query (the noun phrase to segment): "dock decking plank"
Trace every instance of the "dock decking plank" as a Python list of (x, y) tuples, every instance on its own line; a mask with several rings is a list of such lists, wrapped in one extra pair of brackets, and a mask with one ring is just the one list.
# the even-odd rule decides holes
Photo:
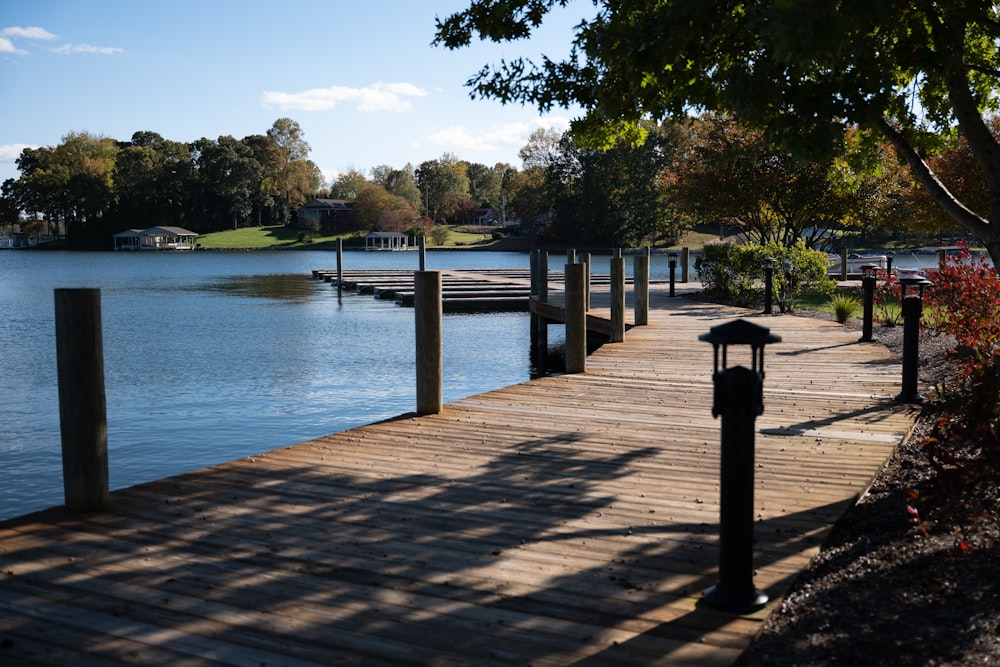
[[(792, 317), (762, 317), (719, 306), (655, 294), (648, 326), (629, 329), (624, 343), (607, 344), (587, 359), (587, 374), (543, 378), (449, 403), (439, 415), (405, 416), (113, 493), (114, 512), (76, 517), (57, 508), (0, 523), (0, 658), (13, 664), (239, 664), (728, 665), (734, 661), (822, 542), (832, 524), (852, 503), (912, 426), (914, 410), (891, 401), (898, 388), (899, 367), (879, 345), (856, 343), (857, 334), (831, 323)], [(766, 350), (765, 411), (757, 420), (755, 498), (755, 583), (773, 597), (768, 609), (742, 617), (713, 610), (700, 601), (700, 591), (716, 582), (718, 553), (718, 420), (711, 418), (711, 346), (697, 341), (697, 335), (735, 316), (753, 317), (784, 339)], [(476, 271), (473, 279), (519, 281), (508, 272)], [(592, 317), (608, 317), (597, 290)]]

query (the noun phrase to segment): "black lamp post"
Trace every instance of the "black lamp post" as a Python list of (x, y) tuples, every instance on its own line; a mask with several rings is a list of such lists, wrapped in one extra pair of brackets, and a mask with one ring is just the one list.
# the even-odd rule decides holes
[(877, 274), (878, 266), (870, 264), (866, 264), (861, 267), (862, 272), (863, 306), (863, 332), (859, 342), (870, 342), (873, 340), (872, 335), (872, 330), (874, 303), (874, 293), (877, 282)]
[(895, 252), (890, 251), (886, 253), (886, 258), (887, 262), (886, 271), (888, 276), (892, 276), (893, 261)]
[[(896, 402), (913, 403), (921, 403), (927, 398), (918, 392), (919, 344), (919, 327), (922, 314), (922, 302), (924, 290), (927, 286), (933, 284), (927, 278), (920, 276), (900, 278), (897, 284), (901, 287), (901, 308), (904, 321), (902, 361), (902, 392), (895, 398)], [(917, 288), (917, 293), (907, 294), (907, 289), (910, 285)]]
[(675, 297), (675, 281), (678, 255), (675, 251), (668, 254), (669, 268), (669, 297)]
[[(768, 596), (753, 585), (753, 507), (755, 420), (763, 411), (763, 349), (768, 344), (778, 342), (782, 339), (765, 328), (744, 320), (736, 320), (713, 328), (698, 339), (711, 343), (714, 349), (714, 387), (713, 416), (721, 418), (720, 536), (719, 582), (705, 592), (705, 599), (711, 605), (724, 610), (746, 614), (767, 605)], [(730, 345), (749, 345), (751, 349), (751, 369), (741, 366), (727, 367), (727, 352)]]
[(764, 257), (762, 262), (762, 266), (764, 274), (764, 307), (763, 314), (772, 314), (773, 288), (773, 275), (777, 260), (773, 257)]

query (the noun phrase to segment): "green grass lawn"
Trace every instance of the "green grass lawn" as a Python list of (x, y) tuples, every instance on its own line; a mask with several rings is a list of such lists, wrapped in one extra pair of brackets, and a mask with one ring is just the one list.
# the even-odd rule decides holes
[[(198, 237), (198, 243), (205, 248), (247, 248), (256, 249), (279, 248), (328, 249), (335, 248), (337, 239), (343, 238), (345, 247), (364, 247), (364, 237), (353, 234), (322, 232), (304, 232), (298, 229), (281, 226), (271, 227), (250, 227), (204, 234)], [(448, 237), (442, 247), (484, 247), (492, 244), (491, 234), (471, 231), (464, 231), (460, 228), (449, 228)], [(427, 248), (435, 247), (434, 243), (428, 238)]]
[(198, 243), (204, 248), (259, 248), (300, 246), (305, 245), (298, 241), (300, 230), (279, 226), (273, 227), (251, 227), (210, 233), (198, 236)]

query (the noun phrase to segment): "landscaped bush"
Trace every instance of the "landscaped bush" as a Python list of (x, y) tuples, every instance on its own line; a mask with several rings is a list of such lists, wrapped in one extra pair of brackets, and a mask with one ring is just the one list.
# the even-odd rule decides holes
[(938, 387), (938, 397), (943, 411), (924, 449), (937, 473), (936, 490), (945, 506), (953, 508), (963, 516), (963, 535), (956, 538), (956, 545), (961, 549), (968, 548), (967, 536), (992, 509), (978, 501), (984, 489), (995, 489), (1000, 479), (1000, 279), (995, 269), (982, 259), (974, 259), (965, 247), (960, 254), (949, 259), (933, 277), (934, 284), (925, 295), (925, 322), (928, 327), (955, 338), (955, 346), (948, 354), (958, 367), (955, 379)]
[(828, 276), (828, 259), (825, 253), (806, 248), (804, 241), (800, 240), (792, 247), (771, 243), (762, 245), (756, 244), (734, 245), (720, 244), (706, 246), (702, 254), (696, 258), (695, 267), (706, 293), (712, 296), (729, 300), (738, 305), (750, 307), (759, 301), (764, 289), (764, 260), (769, 257), (777, 260), (773, 276), (773, 298), (781, 312), (791, 312), (802, 294), (807, 291), (816, 291), (828, 295), (833, 293), (835, 286)]

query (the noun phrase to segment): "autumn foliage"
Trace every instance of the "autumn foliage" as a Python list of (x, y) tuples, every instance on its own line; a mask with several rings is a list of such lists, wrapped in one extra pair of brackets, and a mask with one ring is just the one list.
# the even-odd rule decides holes
[(968, 534), (995, 510), (989, 507), (992, 491), (1000, 480), (1000, 279), (995, 268), (983, 258), (974, 258), (964, 246), (959, 254), (949, 258), (933, 277), (934, 285), (925, 298), (926, 325), (936, 332), (952, 336), (956, 343), (949, 353), (957, 368), (954, 378), (938, 387), (938, 399), (942, 412), (925, 444), (925, 451), (937, 474), (936, 494), (943, 505), (956, 511), (963, 520), (963, 535), (956, 537), (956, 546), (960, 551), (968, 548)]

